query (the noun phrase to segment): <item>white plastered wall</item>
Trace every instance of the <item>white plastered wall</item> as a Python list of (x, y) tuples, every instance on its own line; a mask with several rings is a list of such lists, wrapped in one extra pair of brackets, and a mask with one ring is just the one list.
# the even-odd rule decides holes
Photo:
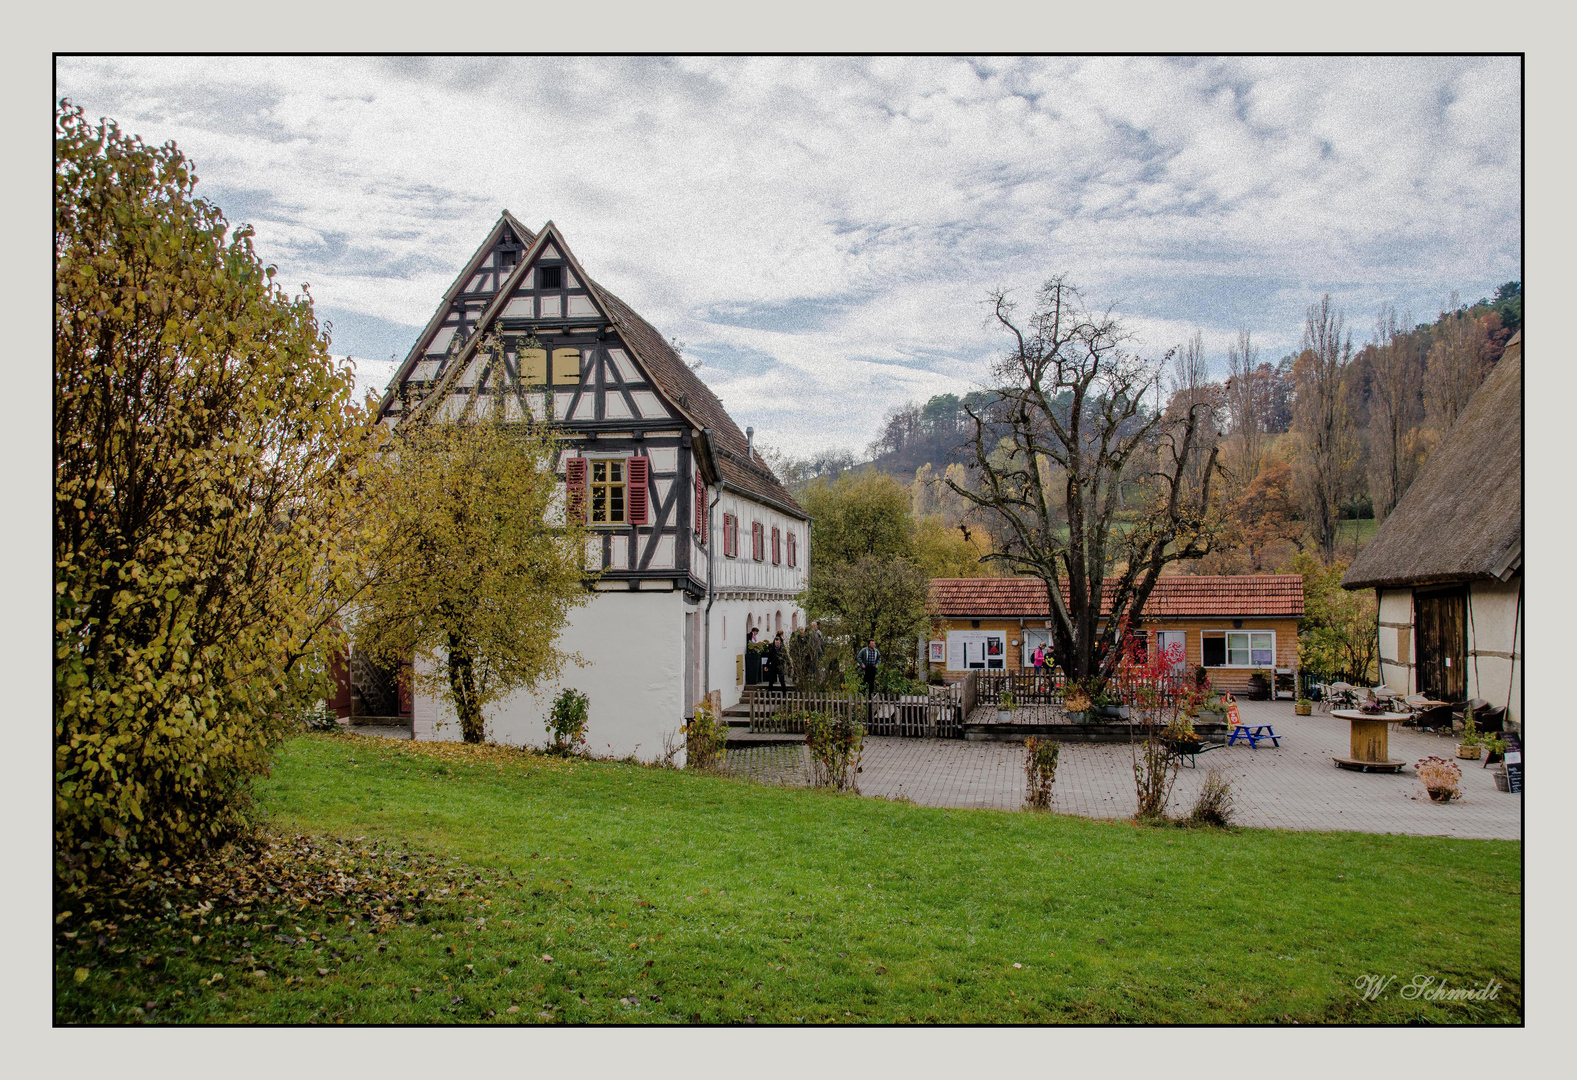
[(1493, 706), (1508, 706), (1507, 723), (1520, 730), (1522, 725), (1521, 690), (1524, 645), (1518, 600), (1521, 577), (1506, 583), (1495, 581), (1474, 582), (1469, 587), (1468, 652), (1468, 696), (1488, 701)]
[[(595, 756), (620, 758), (632, 755), (643, 761), (657, 760), (663, 753), (665, 735), (677, 746), (682, 746), (684, 676), (683, 605), (681, 592), (600, 593), (587, 605), (571, 612), (558, 644), (564, 652), (581, 654), (586, 666), (567, 663), (561, 679), (535, 693), (523, 690), (486, 710), (488, 739), (513, 746), (546, 746), (546, 719), (554, 697), (564, 685), (581, 690), (589, 699), (588, 750)], [(415, 738), (459, 741), (458, 719), (447, 700), (416, 694), (414, 702)], [(683, 764), (682, 749), (674, 761)]]
[(1416, 680), (1413, 666), (1416, 662), (1416, 643), (1413, 638), (1412, 624), (1413, 612), (1413, 594), (1411, 589), (1378, 590), (1379, 616), (1379, 650), (1381, 683), (1410, 694), (1416, 691)]

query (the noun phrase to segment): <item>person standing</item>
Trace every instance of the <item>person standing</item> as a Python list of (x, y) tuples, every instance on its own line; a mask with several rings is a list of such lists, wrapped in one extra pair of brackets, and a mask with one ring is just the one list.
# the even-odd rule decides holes
[(861, 649), (857, 657), (857, 664), (863, 672), (867, 696), (873, 695), (876, 684), (877, 673), (880, 661), (880, 654), (875, 640), (871, 638), (865, 648)]
[(778, 631), (775, 637), (769, 646), (767, 655), (768, 669), (766, 680), (769, 689), (776, 682), (780, 689), (786, 692), (786, 679), (787, 655), (782, 632)]

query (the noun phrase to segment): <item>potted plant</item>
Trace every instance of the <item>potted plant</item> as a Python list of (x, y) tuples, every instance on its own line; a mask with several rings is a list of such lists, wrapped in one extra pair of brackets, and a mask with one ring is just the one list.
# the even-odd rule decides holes
[(1202, 722), (1216, 724), (1225, 723), (1226, 711), (1222, 703), (1218, 692), (1211, 690), (1206, 695), (1198, 713), (1198, 719)]
[(998, 703), (998, 722), (1004, 724), (1010, 723), (1013, 718), (1013, 714), (1016, 707), (1016, 700), (1010, 687), (1001, 692)]
[(1466, 714), (1462, 736), (1456, 750), (1457, 757), (1461, 759), (1477, 760), (1481, 757), (1484, 741), (1482, 736), (1478, 733), (1471, 708)]
[(1300, 697), (1295, 702), (1295, 715), (1302, 716), (1308, 716), (1312, 715), (1312, 700)]
[(1497, 735), (1491, 735), (1483, 741), (1487, 752), (1486, 764), (1494, 764), (1503, 761), (1507, 743)]
[(1092, 699), (1093, 710), (1097, 716), (1103, 719), (1128, 719), (1131, 710), (1117, 698), (1103, 690)]
[(1459, 766), (1448, 760), (1433, 755), (1418, 761), (1415, 765), (1418, 777), (1425, 788), (1431, 800), (1437, 802), (1448, 802), (1459, 796), (1458, 785), (1461, 775)]
[(1070, 723), (1082, 723), (1085, 719), (1085, 714), (1089, 711), (1091, 703), (1088, 695), (1082, 688), (1075, 685), (1068, 687), (1064, 697), (1064, 706)]

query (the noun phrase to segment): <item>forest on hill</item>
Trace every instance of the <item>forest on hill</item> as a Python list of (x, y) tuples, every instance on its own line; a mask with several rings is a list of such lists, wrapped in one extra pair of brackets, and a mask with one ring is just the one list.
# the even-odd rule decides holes
[[(1205, 558), (1178, 566), (1183, 573), (1265, 573), (1291, 569), (1298, 555), (1311, 556), (1323, 566), (1346, 565), (1400, 500), (1423, 464), (1501, 356), (1509, 339), (1522, 325), (1522, 284), (1513, 280), (1474, 304), (1462, 304), (1456, 294), (1432, 322), (1417, 322), (1388, 304), (1357, 332), (1328, 301), (1309, 307), (1299, 349), (1275, 361), (1264, 358), (1246, 330), (1228, 347), (1224, 374), (1213, 379), (1200, 333), (1178, 348), (1163, 378), (1163, 410), (1203, 400), (1212, 407), (1222, 468), (1217, 510), (1228, 523), (1224, 542)], [(807, 459), (771, 454), (772, 463), (788, 485), (801, 491), (851, 471), (887, 473), (909, 489), (914, 517), (944, 527), (989, 550), (991, 528), (944, 481), (969, 485), (974, 420), (991, 401), (991, 391), (982, 389), (963, 396), (947, 394), (893, 409), (861, 461), (848, 451), (830, 451)], [(993, 573), (989, 562), (975, 572)]]

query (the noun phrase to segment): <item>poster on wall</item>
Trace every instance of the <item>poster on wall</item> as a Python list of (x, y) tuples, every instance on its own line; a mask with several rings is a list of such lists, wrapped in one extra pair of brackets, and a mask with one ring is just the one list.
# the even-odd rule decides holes
[(1005, 669), (1006, 637), (1001, 631), (950, 631), (947, 636), (947, 669), (951, 671), (988, 670)]
[(945, 648), (945, 642), (940, 640), (933, 640), (929, 642), (929, 662), (933, 664), (944, 664), (946, 659)]

